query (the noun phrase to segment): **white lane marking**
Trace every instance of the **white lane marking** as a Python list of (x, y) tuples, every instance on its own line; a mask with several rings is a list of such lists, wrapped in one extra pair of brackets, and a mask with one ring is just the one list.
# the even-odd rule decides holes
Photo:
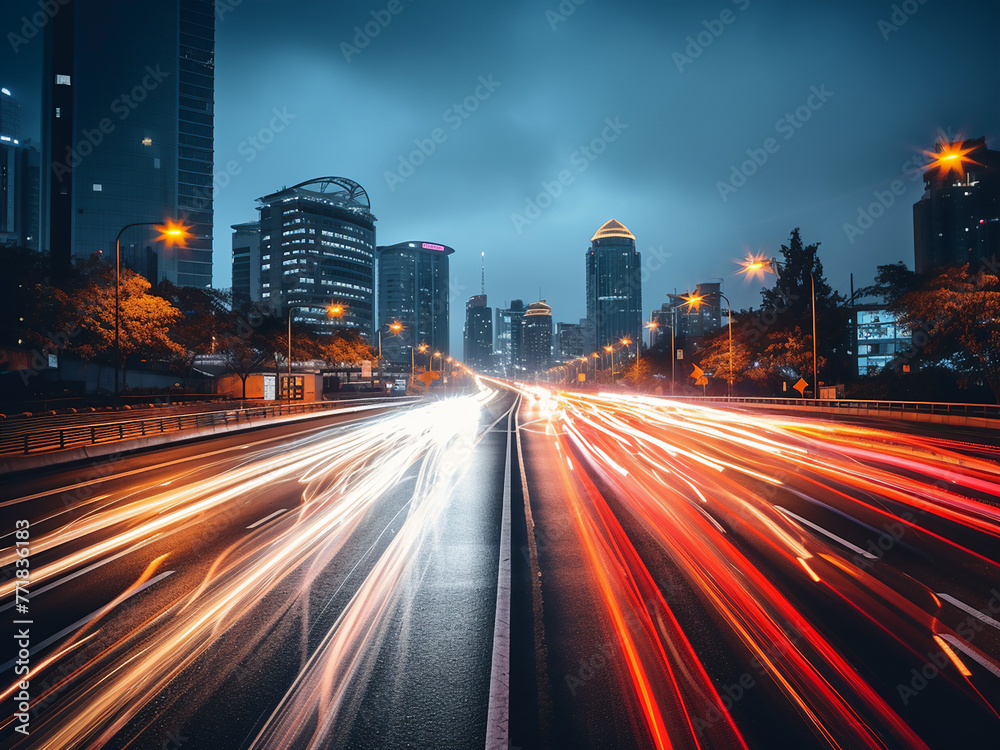
[(253, 529), (263, 524), (273, 518), (284, 513), (289, 509), (286, 508), (282, 508), (262, 518), (250, 525), (245, 528), (249, 529)]
[(936, 595), (983, 622), (995, 628), (1000, 629), (1000, 622), (994, 619), (965, 603), (948, 594), (936, 592)]
[(869, 559), (878, 559), (875, 555), (857, 546), (828, 530), (786, 509), (780, 506), (775, 506), (777, 510), (805, 525), (834, 540), (851, 550)]
[[(76, 578), (92, 571), (139, 549), (157, 538), (157, 536), (152, 539), (146, 539), (108, 558), (104, 559), (66, 576), (62, 577), (55, 581), (31, 593), (32, 598), (36, 597), (44, 593)], [(13, 607), (16, 602), (12, 601), (0, 607), (1, 612)]]
[(505, 462), (497, 595), (487, 721), (486, 750), (502, 750), (509, 747), (510, 650), (511, 562), (511, 468), (513, 433), (513, 415), (519, 404), (517, 399), (508, 414), (506, 457)]
[(939, 637), (948, 642), (953, 646), (974, 660), (1000, 679), (1000, 668), (990, 660), (973, 649), (961, 639), (949, 634), (941, 634)]
[[(104, 611), (104, 606), (38, 644), (29, 649), (32, 656), (43, 650), (48, 646), (84, 626)], [(176, 571), (170, 570), (162, 573), (147, 581), (126, 597), (120, 600), (118, 604), (128, 600), (139, 593), (169, 576)], [(0, 672), (7, 672), (15, 663), (14, 659), (0, 667)]]

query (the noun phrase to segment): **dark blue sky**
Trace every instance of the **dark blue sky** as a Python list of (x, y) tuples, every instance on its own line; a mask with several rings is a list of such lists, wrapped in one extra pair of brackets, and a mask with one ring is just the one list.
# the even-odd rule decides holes
[[(991, 147), (1000, 148), (1000, 2), (771, 2), (748, 0), (687, 3), (619, 2), (504, 2), (230, 0), (217, 25), (216, 168), (221, 185), (216, 199), (215, 282), (230, 284), (230, 224), (255, 218), (254, 198), (313, 177), (338, 174), (361, 182), (371, 197), (379, 245), (418, 238), (453, 245), (452, 347), (458, 352), (465, 299), (479, 290), (481, 251), (486, 253), (489, 304), (546, 297), (557, 321), (575, 321), (585, 314), (584, 253), (596, 228), (614, 217), (634, 232), (645, 262), (644, 308), (658, 308), (667, 293), (723, 276), (734, 306), (757, 304), (759, 295), (731, 273), (746, 250), (776, 254), (792, 228), (801, 227), (805, 242), (817, 241), (831, 284), (846, 293), (852, 271), (857, 285), (869, 284), (878, 264), (902, 260), (913, 266), (911, 207), (922, 192), (914, 167), (939, 132), (986, 138)], [(38, 81), (40, 39), (14, 54), (8, 41), (0, 58), (0, 84), (20, 91)], [(862, 233), (844, 231), (873, 201), (877, 192), (894, 202)], [(2, 9), (4, 36), (35, 3), (15, 0)], [(560, 194), (537, 214), (527, 206), (546, 189)], [(273, 123), (282, 127), (265, 146), (248, 140)], [(746, 182), (732, 181), (733, 171), (755, 155), (760, 164), (746, 164)], [(26, 91), (26, 109), (38, 102)]]

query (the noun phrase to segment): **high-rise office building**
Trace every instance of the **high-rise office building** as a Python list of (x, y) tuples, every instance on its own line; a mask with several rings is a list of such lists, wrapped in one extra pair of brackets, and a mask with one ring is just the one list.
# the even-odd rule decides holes
[(1000, 255), (1000, 151), (987, 149), (984, 137), (955, 143), (938, 143), (936, 147), (937, 158), (924, 173), (925, 194), (913, 207), (915, 271), (924, 274), (937, 266), (970, 263), (972, 270), (979, 266), (982, 258), (991, 258)]
[[(449, 256), (455, 252), (453, 248), (437, 243), (421, 241), (410, 241), (377, 248), (378, 323), (382, 331), (382, 355), (389, 361), (409, 367), (414, 364), (422, 364), (426, 355), (413, 353), (422, 345), (426, 345), (429, 352), (440, 352), (445, 359), (449, 353), (449, 326), (450, 322), (449, 287)], [(395, 322), (401, 323), (403, 328), (398, 334), (386, 336), (387, 327)]]
[(583, 356), (585, 347), (586, 320), (582, 320), (578, 323), (571, 323), (561, 322), (556, 325), (556, 335), (558, 354), (559, 359), (564, 362)]
[(0, 246), (18, 246), (38, 250), (40, 154), (29, 141), (23, 141), (20, 120), (20, 105), (7, 88), (0, 88)]
[(513, 299), (508, 308), (498, 308), (496, 312), (496, 341), (495, 350), (498, 360), (499, 373), (505, 377), (514, 377), (522, 370), (522, 328), (521, 321), (525, 312), (525, 307), (522, 299)]
[[(214, 84), (214, 0), (164, 0), (154, 3), (136, 3), (123, 0), (74, 0), (59, 7), (46, 23), (43, 82), (42, 248), (50, 253), (55, 273), (65, 272), (74, 257), (100, 252), (113, 259), (116, 235), (129, 224), (179, 219), (193, 226), (186, 248), (154, 242), (155, 230), (150, 226), (132, 227), (122, 235), (122, 246), (134, 246), (123, 262), (138, 257), (147, 270), (154, 265), (157, 278), (183, 285), (208, 287), (212, 280)], [(155, 263), (149, 263), (149, 253), (155, 253)]]
[[(258, 199), (260, 216), (261, 297), (297, 321), (307, 322), (315, 332), (331, 332), (336, 326), (356, 329), (371, 342), (375, 342), (374, 266), (376, 217), (371, 213), (369, 197), (361, 185), (344, 177), (322, 177), (304, 182)], [(329, 318), (327, 310), (334, 301), (344, 306), (344, 314), (338, 319)]]
[(261, 301), (261, 270), (260, 221), (254, 221), (232, 225), (232, 290), (235, 301)]
[(548, 370), (551, 365), (552, 344), (553, 330), (551, 307), (543, 300), (529, 304), (522, 320), (522, 339), (524, 368), (527, 375), (537, 376)]
[(586, 257), (587, 317), (593, 330), (593, 340), (587, 342), (587, 348), (594, 349), (613, 343), (627, 336), (633, 341), (638, 341), (642, 328), (640, 253), (636, 250), (635, 237), (624, 225), (613, 219), (601, 226), (593, 236)]
[(470, 298), (466, 305), (466, 317), (464, 331), (464, 349), (463, 356), (465, 364), (473, 369), (484, 371), (492, 369), (493, 341), (492, 310), (487, 304), (487, 298), (485, 294), (479, 294)]

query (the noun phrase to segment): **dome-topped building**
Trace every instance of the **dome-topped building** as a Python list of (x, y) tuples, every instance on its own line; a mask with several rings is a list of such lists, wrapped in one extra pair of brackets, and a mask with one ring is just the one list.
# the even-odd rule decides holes
[(641, 258), (636, 248), (636, 238), (626, 226), (614, 218), (602, 225), (592, 237), (586, 258), (587, 306), (588, 327), (594, 338), (588, 342), (588, 348), (597, 350), (610, 344), (617, 346), (623, 337), (627, 337), (633, 342), (639, 342), (642, 329)]

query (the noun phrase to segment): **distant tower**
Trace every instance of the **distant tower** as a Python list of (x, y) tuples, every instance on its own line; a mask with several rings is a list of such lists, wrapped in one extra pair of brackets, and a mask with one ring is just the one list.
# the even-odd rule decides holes
[(487, 305), (487, 298), (484, 293), (470, 298), (466, 305), (466, 317), (464, 333), (464, 350), (463, 357), (466, 364), (471, 368), (485, 371), (491, 368), (492, 362), (493, 344), (492, 310)]
[(7, 88), (0, 88), (0, 246), (19, 246), (35, 250), (39, 249), (39, 205), (40, 155), (30, 142), (21, 140), (20, 115), (20, 105)]
[(525, 313), (525, 307), (522, 299), (515, 299), (510, 302), (509, 308), (498, 308), (496, 312), (496, 345), (495, 350), (498, 355), (498, 364), (501, 374), (506, 377), (515, 377), (522, 369), (522, 319)]
[(613, 219), (601, 226), (593, 236), (586, 257), (587, 317), (595, 339), (587, 342), (588, 348), (599, 348), (618, 341), (627, 336), (633, 341), (640, 341), (642, 326), (640, 253), (636, 250), (635, 237), (624, 225)]
[(551, 309), (543, 299), (528, 306), (522, 320), (522, 340), (524, 368), (527, 374), (537, 376), (548, 370), (551, 365), (551, 358), (553, 327)]

